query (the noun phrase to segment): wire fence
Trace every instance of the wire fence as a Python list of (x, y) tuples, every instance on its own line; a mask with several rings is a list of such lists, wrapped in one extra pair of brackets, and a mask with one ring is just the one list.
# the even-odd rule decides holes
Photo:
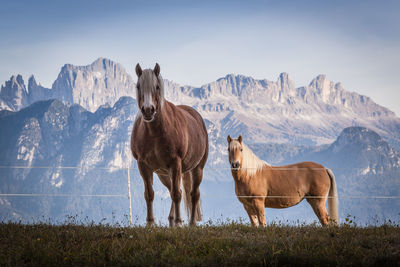
[[(127, 189), (125, 193), (115, 194), (77, 194), (55, 193), (17, 193), (19, 192), (14, 193), (0, 192), (0, 197), (57, 197), (61, 198), (65, 197), (74, 198), (127, 198), (129, 206), (129, 225), (133, 226), (132, 205), (132, 198), (143, 198), (143, 196), (132, 196), (131, 189), (131, 171), (138, 171), (138, 168), (126, 167), (101, 167), (79, 166), (25, 166), (1, 165), (0, 169), (54, 169), (77, 170), (94, 170), (115, 171), (117, 170), (126, 172), (126, 181)], [(336, 196), (305, 196), (306, 199), (330, 198), (347, 199), (357, 199), (361, 200), (372, 199), (386, 199), (391, 200), (396, 199), (400, 199), (400, 195), (347, 195), (344, 194)], [(233, 190), (231, 195), (219, 195), (207, 196), (214, 198), (253, 198), (286, 199), (294, 198), (293, 196), (281, 195), (269, 195), (265, 196), (251, 195), (236, 195)], [(290, 170), (297, 171), (307, 170), (320, 171), (325, 171), (327, 168), (292, 168), (272, 167), (270, 168), (275, 168), (275, 170), (284, 171)], [(231, 167), (221, 168), (206, 167), (205, 171), (222, 171), (226, 175), (226, 171), (230, 171)], [(360, 169), (363, 168), (332, 168), (332, 170)], [(168, 196), (164, 197), (168, 199)]]

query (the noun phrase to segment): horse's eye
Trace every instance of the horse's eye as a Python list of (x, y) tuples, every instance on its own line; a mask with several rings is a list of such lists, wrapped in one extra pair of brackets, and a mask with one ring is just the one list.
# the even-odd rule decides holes
[(243, 150), (241, 147), (240, 151), (242, 152)]
[(160, 88), (157, 84), (156, 89), (159, 90), (160, 90)]

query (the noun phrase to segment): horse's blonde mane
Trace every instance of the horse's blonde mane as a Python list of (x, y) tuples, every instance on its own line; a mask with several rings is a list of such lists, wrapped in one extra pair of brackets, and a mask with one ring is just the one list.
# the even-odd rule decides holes
[[(241, 170), (246, 173), (249, 177), (253, 176), (260, 170), (265, 166), (270, 166), (267, 162), (258, 158), (247, 145), (242, 142), (241, 145), (243, 150), (242, 153), (242, 157)], [(237, 142), (231, 142), (233, 148), (237, 146), (240, 146), (240, 144), (237, 140)]]
[(242, 164), (241, 168), (250, 176), (253, 176), (266, 165), (270, 166), (269, 165), (266, 161), (259, 159), (246, 144), (242, 143), (243, 152)]

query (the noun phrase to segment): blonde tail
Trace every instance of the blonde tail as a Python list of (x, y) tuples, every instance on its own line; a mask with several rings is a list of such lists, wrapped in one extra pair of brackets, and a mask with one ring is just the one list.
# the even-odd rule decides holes
[(326, 169), (331, 181), (331, 184), (329, 192), (328, 205), (329, 214), (330, 218), (334, 224), (335, 225), (339, 225), (339, 220), (338, 205), (339, 207), (338, 200), (338, 196), (336, 183), (334, 174), (329, 168)]

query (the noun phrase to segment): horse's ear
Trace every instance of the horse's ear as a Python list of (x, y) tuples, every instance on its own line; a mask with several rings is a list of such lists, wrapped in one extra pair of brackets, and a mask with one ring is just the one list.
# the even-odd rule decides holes
[(228, 134), (227, 139), (227, 140), (229, 144), (232, 140), (231, 136), (229, 135)]
[(142, 69), (139, 64), (139, 62), (136, 66), (135, 70), (138, 77), (140, 77), (142, 74)]
[(158, 63), (156, 63), (156, 64), (153, 71), (157, 77), (159, 76), (160, 72), (160, 67)]
[(240, 134), (238, 138), (239, 143), (242, 143), (242, 136)]

